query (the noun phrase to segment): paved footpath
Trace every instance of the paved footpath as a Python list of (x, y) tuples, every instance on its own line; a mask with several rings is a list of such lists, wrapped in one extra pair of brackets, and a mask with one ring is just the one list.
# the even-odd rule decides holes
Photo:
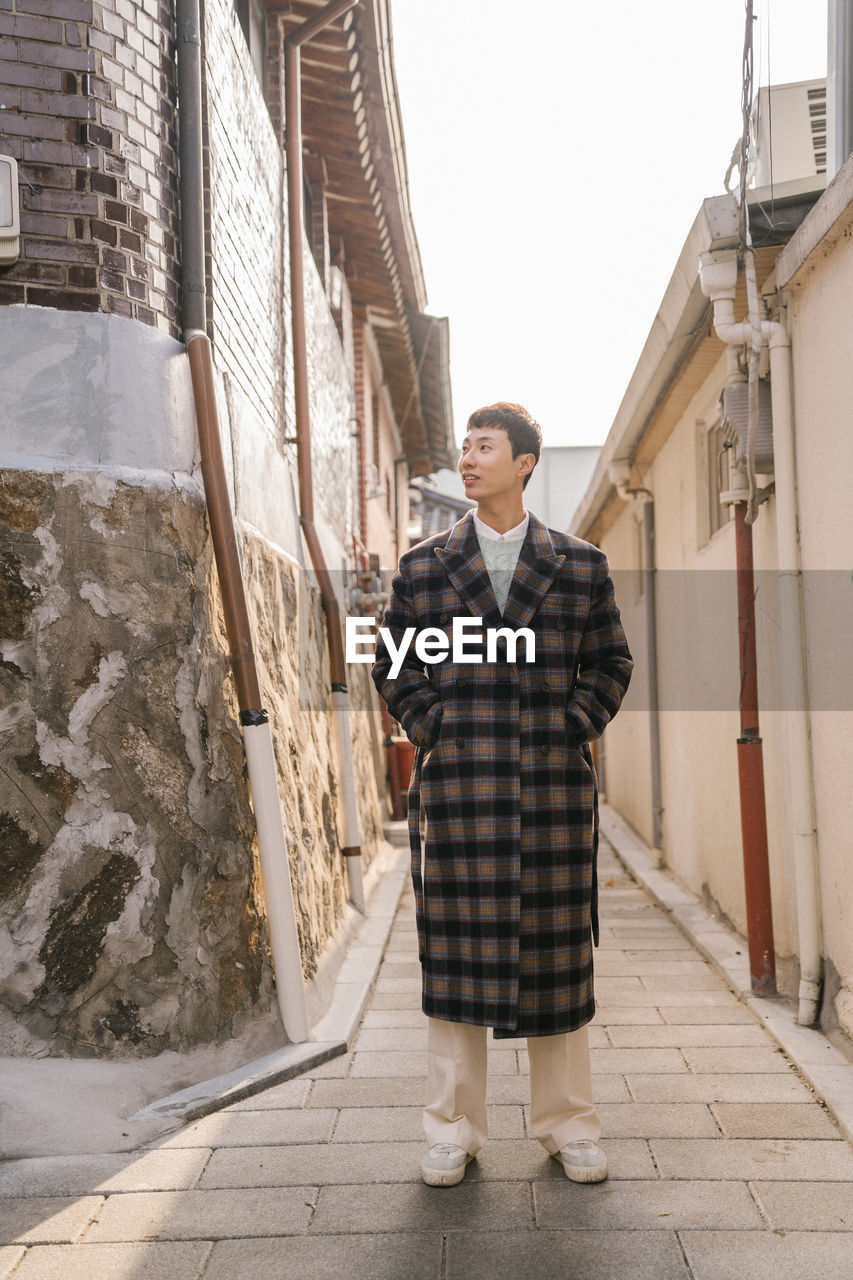
[(594, 1083), (611, 1170), (609, 1181), (592, 1187), (572, 1184), (527, 1132), (527, 1058), (524, 1041), (502, 1041), (490, 1047), (490, 1143), (456, 1189), (429, 1189), (419, 1179), (425, 1041), (411, 891), (403, 897), (370, 1007), (352, 1054), (182, 1129), (149, 1149), (129, 1155), (61, 1157), (0, 1163), (0, 1241), (0, 1277), (21, 1280), (371, 1280), (575, 1280), (848, 1280), (853, 1274), (853, 1151), (762, 1028), (667, 918), (604, 851), (603, 928), (596, 966), (599, 1008), (592, 1034)]

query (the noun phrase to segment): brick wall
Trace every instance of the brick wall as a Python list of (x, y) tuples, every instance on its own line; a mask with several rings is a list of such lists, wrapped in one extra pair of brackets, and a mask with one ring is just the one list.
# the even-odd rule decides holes
[(19, 161), (22, 193), (22, 254), (18, 263), (0, 270), (0, 303), (26, 303), (80, 311), (104, 311), (136, 319), (178, 335), (177, 216), (173, 9), (154, 0), (0, 0), (0, 147)]
[(278, 441), (290, 433), (285, 424), (286, 404), (285, 289), (288, 283), (283, 154), (231, 0), (207, 0), (204, 17), (204, 38), (207, 106), (205, 136), (208, 171), (209, 322), (217, 366), (224, 371), (274, 439)]
[[(208, 160), (209, 318), (216, 363), (279, 447), (294, 431), (290, 321), (289, 254), (284, 162), (280, 134), (280, 25), (268, 22), (267, 37), (269, 101), (265, 99), (231, 0), (208, 0), (205, 10), (205, 54), (207, 97), (206, 143)], [(312, 457), (316, 509), (342, 546), (350, 547), (354, 504), (355, 452), (350, 428), (354, 420), (352, 373), (307, 237), (315, 231), (325, 241), (320, 261), (328, 259), (328, 236), (322, 216), (317, 226), (305, 229), (306, 320), (310, 378)], [(295, 469), (296, 453), (284, 446)]]

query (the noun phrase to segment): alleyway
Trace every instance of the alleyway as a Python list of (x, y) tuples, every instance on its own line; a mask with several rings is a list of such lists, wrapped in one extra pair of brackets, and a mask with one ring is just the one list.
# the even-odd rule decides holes
[(280, 1280), (331, 1280), (508, 1280), (562, 1277), (589, 1280), (811, 1280), (840, 1280), (853, 1274), (853, 1152), (762, 1027), (604, 849), (603, 935), (597, 958), (598, 1013), (593, 1033), (593, 1069), (611, 1175), (603, 1185), (582, 1187), (569, 1182), (526, 1132), (527, 1066), (524, 1042), (504, 1041), (490, 1049), (491, 1142), (458, 1188), (434, 1191), (419, 1181), (420, 1115), (426, 1032), (421, 1012), (411, 890), (404, 893), (372, 1001), (352, 1054), (180, 1130), (145, 1153), (16, 1161), (0, 1166), (0, 1240), (17, 1242), (0, 1249), (0, 1277), (18, 1280)]

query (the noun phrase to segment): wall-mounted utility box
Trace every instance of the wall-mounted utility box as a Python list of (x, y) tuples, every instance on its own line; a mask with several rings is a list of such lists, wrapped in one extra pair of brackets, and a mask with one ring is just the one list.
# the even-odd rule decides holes
[[(737, 463), (745, 462), (747, 455), (748, 417), (748, 383), (738, 383), (723, 388), (721, 399), (721, 414), (724, 426), (727, 421), (738, 436), (735, 457)], [(764, 474), (772, 474), (774, 470), (773, 431), (770, 382), (759, 380), (759, 417), (755, 453), (755, 471)]]
[(15, 262), (20, 255), (20, 223), (17, 166), (15, 159), (9, 156), (0, 155), (0, 265), (8, 265)]

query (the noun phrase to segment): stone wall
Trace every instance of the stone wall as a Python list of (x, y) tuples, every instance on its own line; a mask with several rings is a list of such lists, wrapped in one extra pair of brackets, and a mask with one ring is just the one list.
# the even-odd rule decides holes
[[(193, 482), (167, 490), (113, 479), (101, 472), (55, 474), (5, 471), (0, 486), (0, 683), (4, 710), (0, 714), (0, 1032), (6, 1052), (49, 1051), (68, 1054), (152, 1053), (227, 1038), (271, 1006), (272, 979), (242, 747), (216, 583), (200, 492)], [(338, 774), (328, 714), (328, 677), (320, 600), (295, 562), (255, 532), (245, 533), (244, 559), (265, 696), (271, 714), (306, 978), (310, 977), (346, 906), (337, 830)], [(354, 752), (358, 767), (366, 854), (375, 853), (383, 815), (376, 788), (377, 732), (363, 667), (354, 678)]]

